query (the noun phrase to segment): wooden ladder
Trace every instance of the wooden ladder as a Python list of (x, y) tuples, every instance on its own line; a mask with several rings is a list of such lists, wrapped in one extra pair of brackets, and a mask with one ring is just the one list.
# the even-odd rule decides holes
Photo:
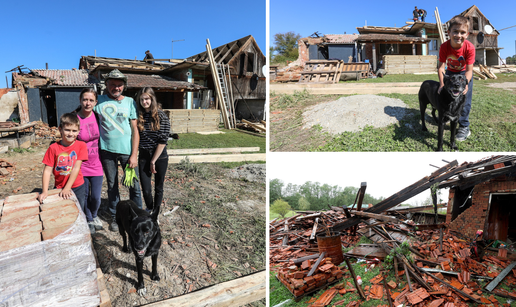
[(441, 44), (450, 39), (449, 38), (447, 31), (449, 27), (445, 24), (443, 25), (440, 18), (439, 12), (437, 6), (435, 9), (436, 24), (438, 29), (439, 35), (441, 42)]
[[(232, 129), (232, 126), (228, 112), (228, 108), (227, 103), (228, 103), (227, 94), (227, 87), (225, 81), (225, 75), (224, 71), (220, 73), (219, 65), (214, 60), (211, 45), (209, 39), (207, 39), (207, 43), (206, 48), (209, 60), (210, 66), (211, 71), (215, 85), (216, 90), (218, 99), (221, 104), (220, 110), (221, 109), (224, 125), (226, 129)], [(223, 81), (224, 85), (221, 85)], [(226, 95), (223, 95), (225, 91)]]

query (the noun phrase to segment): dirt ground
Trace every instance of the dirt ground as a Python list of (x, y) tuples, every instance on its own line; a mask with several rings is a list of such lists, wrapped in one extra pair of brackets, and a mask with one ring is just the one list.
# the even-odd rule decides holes
[[(113, 306), (138, 306), (185, 294), (212, 285), (264, 270), (266, 265), (265, 226), (265, 164), (249, 164), (231, 168), (225, 168), (219, 164), (195, 164), (186, 162), (169, 166), (167, 173), (164, 192), (164, 199), (159, 218), (163, 241), (158, 261), (158, 272), (161, 278), (160, 282), (150, 281), (151, 260), (146, 258), (144, 262), (144, 280), (147, 290), (146, 296), (140, 296), (136, 293), (135, 284), (137, 279), (134, 255), (121, 252), (122, 241), (119, 233), (108, 231), (108, 220), (103, 214), (99, 215), (103, 221), (104, 229), (93, 235), (93, 244), (101, 268), (106, 278), (106, 284)], [(39, 191), (41, 187), (42, 158), (50, 140), (39, 139), (29, 151), (20, 153), (12, 152), (1, 154), (0, 158), (15, 164), (15, 170), (9, 175), (0, 178), (0, 200), (11, 194), (22, 194)], [(106, 186), (104, 182), (101, 210), (107, 207)], [(128, 190), (121, 187), (121, 199), (128, 199)], [(254, 306), (265, 306), (265, 299), (251, 305)], [(175, 212), (167, 215), (175, 206), (180, 206)]]

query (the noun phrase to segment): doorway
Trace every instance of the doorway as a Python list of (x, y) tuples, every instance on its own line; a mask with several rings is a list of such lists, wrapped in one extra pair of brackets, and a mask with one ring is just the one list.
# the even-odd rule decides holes
[(485, 226), (484, 239), (499, 240), (506, 242), (508, 242), (508, 238), (512, 242), (516, 242), (516, 194), (504, 194), (494, 193), (490, 195), (490, 202), (487, 213), (488, 215)]

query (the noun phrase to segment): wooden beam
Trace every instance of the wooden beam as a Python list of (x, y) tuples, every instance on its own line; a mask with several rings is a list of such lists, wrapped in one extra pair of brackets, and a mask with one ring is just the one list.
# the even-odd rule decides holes
[(374, 218), (374, 219), (386, 221), (396, 223), (400, 223), (400, 221), (396, 218), (389, 216), (380, 214), (376, 214), (368, 212), (358, 211), (354, 210), (350, 210), (350, 212), (358, 216), (368, 218)]
[(220, 153), (226, 153), (249, 152), (256, 152), (260, 150), (260, 148), (258, 147), (235, 147), (233, 148), (211, 148), (189, 149), (168, 149), (167, 152), (168, 155), (180, 155), (197, 154)]
[(189, 156), (184, 155), (178, 156), (169, 156), (169, 164), (174, 163), (180, 163), (184, 158), (188, 157), (189, 161), (193, 163), (201, 163), (208, 162), (212, 163), (221, 162), (234, 162), (257, 161), (266, 161), (266, 153), (258, 153), (256, 154), (239, 154), (229, 155), (231, 154), (226, 155), (220, 154), (222, 155), (197, 155)]
[(266, 132), (266, 128), (262, 127), (251, 122), (244, 119), (242, 119), (242, 122), (245, 123), (254, 128), (261, 131)]
[(158, 302), (146, 305), (148, 307), (195, 306), (226, 307), (235, 306), (242, 306), (266, 298), (266, 271), (262, 271), (244, 277), (212, 286), (187, 294)]

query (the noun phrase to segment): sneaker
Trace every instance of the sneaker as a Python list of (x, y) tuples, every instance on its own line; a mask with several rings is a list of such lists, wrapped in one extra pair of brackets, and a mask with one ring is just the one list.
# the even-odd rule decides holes
[(93, 219), (93, 223), (95, 227), (96, 230), (100, 230), (104, 228), (103, 227), (102, 222), (98, 216), (94, 218)]
[(456, 135), (456, 140), (459, 141), (463, 141), (467, 139), (467, 137), (471, 135), (471, 131), (470, 131), (469, 127), (459, 127), (457, 132)]
[(117, 232), (119, 229), (117, 224), (116, 221), (112, 221), (109, 226), (109, 230), (115, 232)]
[(91, 235), (95, 234), (96, 230), (95, 229), (94, 223), (92, 222), (88, 222), (88, 225), (90, 232)]

